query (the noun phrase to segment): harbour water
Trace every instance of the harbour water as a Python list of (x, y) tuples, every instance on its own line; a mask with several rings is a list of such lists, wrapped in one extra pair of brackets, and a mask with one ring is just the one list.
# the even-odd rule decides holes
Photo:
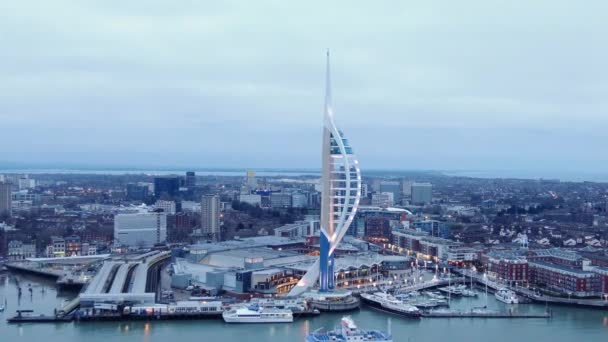
[[(97, 342), (132, 341), (215, 341), (230, 342), (257, 341), (284, 341), (295, 342), (304, 341), (306, 334), (321, 327), (332, 327), (340, 322), (341, 314), (324, 314), (318, 317), (297, 320), (291, 324), (261, 325), (228, 325), (220, 320), (178, 321), (69, 323), (47, 324), (6, 324), (6, 318), (13, 315), (17, 309), (35, 309), (37, 313), (52, 314), (54, 308), (59, 307), (63, 300), (68, 300), (77, 294), (72, 292), (57, 292), (53, 282), (31, 276), (2, 273), (0, 277), (0, 301), (7, 300), (7, 308), (4, 313), (0, 313), (0, 341), (19, 341), (74, 342), (78, 341)], [(514, 342), (524, 341), (579, 342), (608, 341), (608, 311), (568, 307), (553, 307), (553, 319), (447, 319), (441, 318), (408, 320), (363, 308), (350, 314), (360, 327), (384, 330), (390, 325), (395, 341), (471, 341)], [(465, 309), (486, 305), (485, 293), (479, 292), (479, 297), (454, 299), (451, 306), (456, 309)], [(511, 306), (519, 312), (542, 312), (546, 308), (542, 305), (520, 304)], [(506, 310), (507, 306), (499, 302), (490, 294), (487, 300), (488, 308)], [(17, 280), (23, 289), (21, 298), (18, 297)], [(27, 284), (32, 287), (31, 296)]]

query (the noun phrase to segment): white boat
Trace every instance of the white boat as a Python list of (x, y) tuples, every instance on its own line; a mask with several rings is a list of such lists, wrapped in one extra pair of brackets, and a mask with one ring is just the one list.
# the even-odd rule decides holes
[(291, 310), (287, 309), (283, 309), (263, 308), (256, 305), (252, 305), (248, 306), (237, 306), (223, 312), (222, 316), (225, 322), (230, 323), (288, 323), (293, 322), (293, 314)]
[(265, 308), (284, 309), (288, 309), (294, 312), (301, 312), (306, 310), (308, 306), (307, 302), (302, 298), (285, 299), (265, 298), (252, 298), (249, 303)]
[(373, 308), (383, 311), (406, 317), (413, 318), (419, 318), (421, 314), (419, 309), (417, 307), (404, 302), (388, 294), (382, 292), (378, 292), (373, 294), (363, 293), (361, 295), (363, 302)]
[(518, 304), (518, 298), (516, 293), (506, 288), (500, 288), (495, 294), (496, 299), (504, 303), (509, 304)]
[(329, 341), (342, 342), (359, 342), (366, 341), (389, 342), (393, 342), (390, 332), (384, 332), (376, 330), (363, 330), (359, 329), (350, 317), (342, 317), (341, 326), (336, 328), (332, 331), (324, 331), (318, 330), (308, 334), (305, 342), (325, 342)]

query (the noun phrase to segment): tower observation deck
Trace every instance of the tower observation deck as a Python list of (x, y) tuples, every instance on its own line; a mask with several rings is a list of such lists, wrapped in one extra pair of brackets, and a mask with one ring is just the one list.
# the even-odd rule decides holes
[(315, 284), (319, 280), (319, 291), (330, 291), (334, 289), (334, 251), (346, 233), (355, 216), (361, 196), (361, 176), (358, 162), (348, 141), (344, 135), (337, 127), (334, 122), (331, 95), (331, 85), (329, 55), (329, 51), (327, 55), (326, 78), (326, 86), (322, 149), (322, 178), (320, 250), (320, 257), (291, 291), (289, 295), (299, 295)]

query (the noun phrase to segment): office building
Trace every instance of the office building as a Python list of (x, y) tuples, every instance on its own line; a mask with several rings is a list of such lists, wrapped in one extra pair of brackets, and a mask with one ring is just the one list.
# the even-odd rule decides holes
[(397, 181), (381, 181), (379, 187), (379, 191), (377, 191), (381, 193), (385, 193), (389, 192), (393, 194), (393, 203), (400, 203), (401, 199), (401, 186), (399, 182)]
[(324, 114), (324, 125), (322, 145), (322, 164), (321, 183), (322, 187), (321, 206), (320, 256), (317, 262), (311, 266), (295, 287), (291, 290), (290, 295), (299, 295), (315, 284), (318, 278), (321, 293), (335, 289), (334, 268), (334, 252), (348, 230), (355, 216), (361, 198), (361, 175), (358, 163), (349, 142), (341, 131), (335, 126), (331, 98), (329, 52), (327, 58), (325, 107)]
[(390, 220), (386, 217), (378, 216), (373, 217), (367, 217), (365, 224), (365, 238), (371, 240), (379, 242), (383, 241), (386, 242), (391, 238), (391, 231)]
[(363, 182), (361, 189), (361, 198), (367, 198), (369, 193), (368, 192), (368, 184), (364, 183)]
[(240, 194), (238, 198), (239, 198), (240, 203), (241, 202), (247, 203), (254, 206), (261, 206), (262, 202), (262, 196), (258, 194)]
[(306, 194), (299, 192), (293, 192), (291, 195), (291, 207), (296, 208), (307, 208), (308, 206), (308, 199), (306, 195)]
[(270, 204), (272, 208), (288, 208), (292, 206), (292, 194), (290, 193), (281, 193), (277, 192), (275, 193), (271, 193), (270, 198)]
[(127, 198), (128, 200), (139, 201), (143, 201), (147, 198), (149, 194), (149, 190), (148, 186), (138, 184), (130, 183), (128, 184), (127, 185)]
[(186, 171), (185, 186), (189, 189), (193, 189), (196, 185), (196, 176), (194, 171), (188, 171), (187, 173)]
[(18, 182), (18, 186), (19, 190), (23, 190), (34, 189), (36, 186), (36, 182), (34, 179), (30, 179), (27, 175), (20, 178), (19, 178)]
[(432, 183), (413, 183), (411, 187), (411, 199), (413, 204), (417, 205), (421, 205), (430, 204), (432, 201)]
[(0, 182), (0, 218), (2, 215), (6, 215), (10, 216), (12, 213), (12, 184), (7, 182)]
[(164, 213), (172, 215), (176, 213), (176, 202), (172, 201), (164, 200), (157, 200), (154, 205), (154, 209), (162, 210)]
[(154, 194), (157, 199), (162, 197), (165, 198), (173, 198), (178, 195), (180, 184), (179, 177), (173, 176), (166, 176), (162, 177), (154, 177)]
[(417, 221), (413, 223), (413, 228), (418, 231), (425, 232), (431, 236), (443, 238), (447, 239), (450, 238), (450, 230), (448, 225), (444, 222), (439, 221), (435, 220), (424, 220), (422, 221)]
[(219, 195), (203, 195), (201, 202), (201, 232), (203, 236), (213, 241), (217, 241), (221, 240), (220, 211), (220, 200)]
[(394, 194), (391, 192), (384, 192), (380, 193), (376, 193), (372, 194), (372, 206), (375, 206), (383, 208), (392, 207), (394, 204)]
[(156, 244), (165, 243), (167, 235), (167, 218), (165, 213), (161, 212), (142, 213), (120, 214), (115, 215), (114, 220), (114, 239), (116, 244), (124, 246), (146, 248), (152, 247)]

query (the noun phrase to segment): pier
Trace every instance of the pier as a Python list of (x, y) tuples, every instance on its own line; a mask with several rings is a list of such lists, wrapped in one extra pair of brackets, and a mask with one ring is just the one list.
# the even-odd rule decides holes
[(549, 311), (542, 313), (526, 313), (504, 312), (487, 312), (470, 310), (472, 311), (430, 311), (421, 313), (421, 317), (426, 318), (471, 318), (506, 319), (519, 319), (542, 318), (547, 319), (552, 317), (552, 313)]

